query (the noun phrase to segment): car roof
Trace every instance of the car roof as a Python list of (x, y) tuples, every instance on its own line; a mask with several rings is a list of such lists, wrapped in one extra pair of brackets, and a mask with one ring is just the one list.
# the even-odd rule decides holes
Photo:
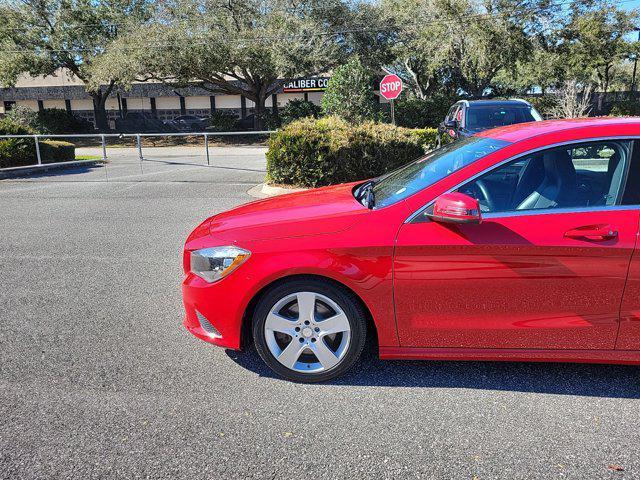
[(468, 107), (481, 106), (504, 106), (527, 107), (531, 106), (527, 101), (520, 99), (511, 99), (509, 100), (462, 100), (458, 102), (464, 104)]
[[(522, 123), (499, 127), (483, 131), (476, 134), (478, 136), (492, 138), (509, 142), (516, 142), (538, 136), (545, 135), (556, 134), (560, 132), (567, 133), (574, 131), (576, 134), (578, 130), (592, 130), (589, 136), (596, 135), (600, 129), (605, 136), (610, 136), (611, 127), (617, 126), (624, 127), (624, 134), (628, 135), (630, 131), (634, 131), (634, 135), (640, 135), (640, 117), (598, 117), (592, 118), (564, 119)], [(620, 135), (624, 136), (621, 130)]]

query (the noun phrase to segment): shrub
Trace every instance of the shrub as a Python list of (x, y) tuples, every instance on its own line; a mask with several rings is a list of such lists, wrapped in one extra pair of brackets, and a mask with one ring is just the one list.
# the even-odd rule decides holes
[(551, 117), (558, 106), (558, 99), (556, 95), (544, 94), (546, 95), (530, 96), (525, 99), (540, 113), (542, 117), (546, 119)]
[(90, 132), (94, 130), (93, 124), (85, 120), (76, 117), (65, 110), (59, 109), (44, 109), (38, 113), (38, 123), (42, 131), (38, 131), (38, 133), (61, 134), (68, 134)]
[[(30, 138), (12, 138), (0, 140), (0, 168), (32, 164), (37, 163), (34, 140)], [(0, 135), (31, 135), (34, 133), (32, 129), (12, 121), (8, 118), (5, 118), (0, 121)]]
[(262, 128), (266, 130), (274, 130), (280, 127), (281, 123), (281, 120), (279, 115), (273, 113), (273, 112), (270, 108), (264, 110), (261, 115), (262, 123)]
[[(33, 165), (37, 163), (37, 157), (35, 143), (32, 138), (12, 138), (8, 139), (0, 140), (0, 168)], [(75, 145), (67, 142), (54, 141), (50, 140), (41, 140), (39, 144), (42, 163), (51, 163), (67, 161), (73, 161), (75, 158)], [(30, 135), (34, 134), (33, 129), (15, 123), (6, 118), (0, 121), (0, 135)]]
[(640, 116), (640, 102), (634, 99), (627, 99), (625, 100), (616, 101), (612, 106), (610, 113), (611, 116)]
[(238, 117), (232, 112), (221, 110), (216, 110), (211, 113), (208, 130), (224, 132), (225, 131), (232, 131), (238, 119)]
[(419, 143), (423, 146), (425, 150), (429, 150), (435, 148), (437, 144), (437, 138), (438, 134), (437, 129), (433, 128), (421, 128), (419, 129), (412, 129), (408, 131), (410, 135), (417, 138)]
[(395, 102), (395, 116), (397, 125), (410, 128), (426, 128), (424, 127), (436, 128), (443, 121), (447, 114), (450, 107), (457, 99), (446, 96), (437, 94), (426, 99), (422, 99), (415, 97), (410, 97), (401, 98)]
[(377, 120), (381, 119), (380, 107), (373, 92), (374, 76), (358, 59), (354, 58), (344, 65), (337, 68), (329, 81), (322, 99), (322, 112), (326, 115), (336, 115), (350, 122), (360, 122), (368, 120)]
[(42, 161), (44, 163), (53, 163), (71, 161), (75, 161), (75, 145), (69, 142), (49, 140), (44, 140), (40, 142), (40, 149)]
[(286, 125), (296, 120), (309, 117), (318, 118), (321, 113), (321, 107), (307, 100), (295, 99), (288, 102), (286, 106), (279, 111), (282, 125)]
[(32, 135), (36, 133), (33, 129), (27, 126), (18, 123), (12, 120), (8, 116), (3, 119), (0, 119), (0, 135)]
[(433, 146), (436, 137), (434, 130), (412, 130), (379, 123), (365, 122), (359, 125), (353, 125), (337, 117), (333, 116), (317, 120), (310, 118), (295, 121), (271, 136), (267, 153), (267, 171), (269, 182), (314, 187), (359, 180), (374, 177), (394, 169), (415, 159), (424, 153), (425, 149)]
[(18, 106), (7, 113), (6, 118), (14, 123), (30, 129), (35, 133), (40, 134), (68, 134), (88, 132), (93, 131), (93, 125), (89, 122), (77, 118), (65, 110), (59, 109), (46, 109), (37, 112), (22, 106)]
[(14, 125), (21, 126), (30, 130), (34, 133), (43, 133), (41, 132), (37, 132), (37, 122), (38, 112), (24, 106), (18, 105), (6, 113), (5, 118), (7, 120)]
[(556, 96), (557, 100), (557, 105), (548, 112), (551, 118), (577, 118), (586, 117), (590, 115), (592, 108), (591, 101), (592, 85), (586, 85), (580, 89), (577, 80), (566, 81), (563, 87), (559, 89)]

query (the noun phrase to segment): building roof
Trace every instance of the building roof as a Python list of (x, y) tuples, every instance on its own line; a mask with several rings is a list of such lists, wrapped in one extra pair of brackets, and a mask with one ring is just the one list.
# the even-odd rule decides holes
[[(27, 74), (22, 74), (14, 87), (6, 88), (0, 88), (0, 101), (49, 100), (78, 100), (91, 98), (85, 90), (83, 82), (68, 71), (60, 69), (49, 76), (36, 76), (32, 77)], [(211, 96), (228, 94), (219, 90), (213, 85), (205, 85), (197, 82), (181, 87), (155, 81), (147, 82), (133, 82), (129, 89), (115, 88), (111, 94), (112, 98), (119, 94), (124, 98), (133, 98), (174, 97)], [(283, 93), (286, 82), (299, 79), (283, 79), (283, 84), (274, 93)], [(242, 87), (242, 81), (229, 79), (231, 84)]]
[(591, 118), (567, 119), (522, 123), (495, 128), (478, 133), (478, 136), (488, 137), (511, 142), (516, 142), (543, 135), (577, 133), (591, 130), (585, 137), (597, 136), (601, 131), (602, 136), (611, 136), (612, 132), (621, 136), (628, 135), (640, 135), (640, 117), (626, 117), (622, 118), (608, 117), (597, 117)]
[[(68, 86), (54, 86), (20, 87), (0, 88), (0, 100), (8, 101), (29, 100), (68, 99), (72, 100), (87, 99), (91, 98), (88, 94), (83, 86), (70, 85)], [(165, 84), (157, 83), (138, 83), (131, 85), (129, 90), (119, 89), (115, 89), (110, 96), (115, 97), (119, 92), (123, 98), (154, 97), (193, 96), (209, 96), (222, 94), (222, 92), (213, 92), (195, 85), (191, 85), (186, 87), (173, 87)]]

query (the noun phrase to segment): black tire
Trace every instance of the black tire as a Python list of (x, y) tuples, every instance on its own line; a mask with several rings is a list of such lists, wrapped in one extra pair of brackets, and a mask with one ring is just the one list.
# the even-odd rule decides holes
[[(261, 358), (275, 373), (284, 378), (295, 382), (312, 383), (321, 382), (336, 378), (350, 369), (356, 362), (360, 356), (365, 345), (367, 330), (366, 316), (360, 303), (353, 293), (330, 282), (315, 278), (308, 279), (296, 279), (279, 284), (264, 293), (258, 302), (253, 315), (253, 336), (256, 349)], [(265, 322), (269, 313), (276, 303), (287, 296), (299, 292), (312, 292), (320, 294), (335, 302), (343, 311), (347, 317), (350, 328), (350, 340), (345, 354), (338, 364), (327, 370), (317, 372), (301, 373), (291, 369), (280, 363), (270, 351), (266, 341)]]

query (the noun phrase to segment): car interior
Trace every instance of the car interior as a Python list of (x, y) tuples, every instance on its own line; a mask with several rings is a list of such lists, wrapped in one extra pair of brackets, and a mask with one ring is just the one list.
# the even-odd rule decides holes
[(631, 141), (607, 141), (569, 146), (542, 151), (503, 165), (458, 189), (462, 193), (472, 196), (479, 201), (482, 212), (503, 212), (542, 209), (614, 205), (618, 199), (630, 153)]

